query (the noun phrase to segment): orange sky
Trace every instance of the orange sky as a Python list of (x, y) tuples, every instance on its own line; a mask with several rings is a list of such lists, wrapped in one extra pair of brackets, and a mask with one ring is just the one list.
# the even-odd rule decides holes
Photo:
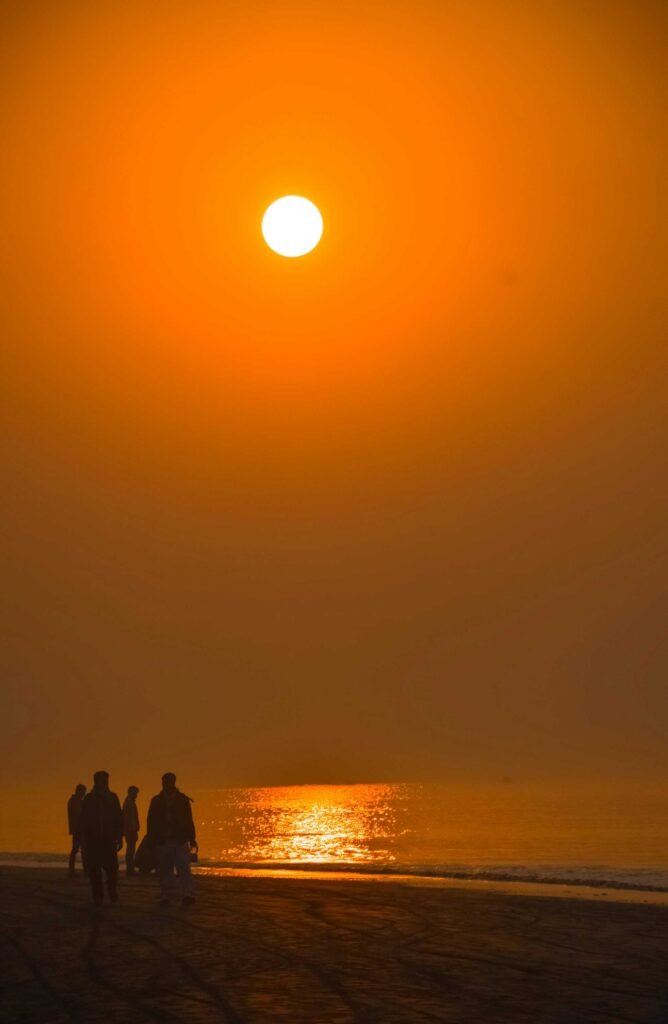
[[(653, 651), (661, 587), (657, 550), (665, 512), (665, 240), (664, 53), (666, 18), (660, 3), (386, 3), (61, 3), (3, 3), (0, 37), (3, 360), (10, 580), (7, 603), (8, 674), (16, 743), (9, 768), (23, 771), (31, 722), (42, 747), (70, 737), (90, 676), (108, 688), (112, 724), (135, 694), (139, 720), (161, 703), (165, 735), (178, 747), (181, 687), (189, 680), (193, 730), (211, 735), (211, 718), (229, 712), (246, 738), (235, 779), (327, 775), (328, 755), (349, 775), (380, 778), (451, 770), (442, 749), (459, 751), (466, 770), (476, 769), (451, 715), (481, 733), (479, 759), (542, 758), (544, 729), (555, 738), (545, 764), (563, 768), (574, 742), (583, 765), (602, 764), (635, 714), (629, 761), (644, 750), (654, 771), (665, 730), (651, 744), (645, 730), (667, 713)], [(303, 260), (281, 260), (263, 244), (259, 222), (268, 203), (286, 192), (306, 195), (320, 206), (326, 226), (321, 246)], [(638, 613), (639, 593), (643, 611), (627, 642), (628, 673), (612, 687), (610, 721), (588, 732), (591, 709), (610, 696), (605, 638)], [(341, 700), (324, 742), (315, 741), (327, 701), (311, 700), (320, 690)], [(535, 702), (523, 726), (513, 714), (499, 727), (499, 688), (515, 708)], [(342, 743), (361, 700), (366, 728)], [(56, 738), (48, 738), (55, 705), (63, 708)], [(127, 756), (145, 743), (138, 725)], [(562, 699), (574, 708), (572, 718), (554, 709)]]

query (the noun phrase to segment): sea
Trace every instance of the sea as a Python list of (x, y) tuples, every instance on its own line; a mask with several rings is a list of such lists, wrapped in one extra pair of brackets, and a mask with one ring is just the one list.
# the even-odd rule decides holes
[[(654, 781), (525, 781), (506, 778), (491, 782), (409, 783), (372, 783), (243, 788), (201, 788), (186, 791), (192, 799), (200, 849), (200, 866), (208, 870), (235, 868), (254, 869), (277, 874), (297, 870), (331, 874), (420, 875), (434, 878), (551, 883), (668, 892), (668, 785)], [(68, 842), (64, 807), (70, 792), (46, 790), (35, 793), (14, 790), (8, 795), (0, 831), (0, 863), (65, 865)], [(143, 820), (151, 791), (143, 788), (137, 803)]]

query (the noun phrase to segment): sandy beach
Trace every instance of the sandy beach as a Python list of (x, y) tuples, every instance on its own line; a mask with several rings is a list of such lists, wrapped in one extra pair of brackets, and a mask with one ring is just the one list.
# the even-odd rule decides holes
[(1, 1022), (179, 1022), (196, 1024), (286, 1021), (331, 1024), (438, 1021), (456, 1024), (614, 1024), (619, 1021), (664, 1024), (668, 1019), (668, 908), (662, 906), (517, 895), (456, 888), (441, 889), (368, 881), (227, 877), (198, 879), (198, 905), (187, 910), (158, 908), (155, 884), (145, 879), (122, 880), (121, 903), (93, 912), (85, 878), (69, 879), (58, 869), (1, 869), (4, 944)]

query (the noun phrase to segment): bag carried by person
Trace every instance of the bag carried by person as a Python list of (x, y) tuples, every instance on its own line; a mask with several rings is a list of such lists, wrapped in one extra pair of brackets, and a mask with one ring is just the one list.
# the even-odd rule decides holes
[(149, 874), (157, 868), (154, 847), (148, 840), (148, 836), (144, 836), (141, 841), (135, 853), (134, 862), (137, 869), (143, 874)]

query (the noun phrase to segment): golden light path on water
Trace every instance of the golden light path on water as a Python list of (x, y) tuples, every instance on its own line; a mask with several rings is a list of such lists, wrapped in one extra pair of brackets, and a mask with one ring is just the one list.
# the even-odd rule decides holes
[[(308, 786), (231, 791), (218, 806), (224, 812), (225, 824), (215, 819), (210, 824), (220, 833), (225, 832), (225, 859), (266, 863), (310, 864), (392, 862), (395, 858), (389, 847), (397, 829), (397, 785), (359, 785), (355, 786)], [(215, 849), (215, 841), (209, 847)]]

